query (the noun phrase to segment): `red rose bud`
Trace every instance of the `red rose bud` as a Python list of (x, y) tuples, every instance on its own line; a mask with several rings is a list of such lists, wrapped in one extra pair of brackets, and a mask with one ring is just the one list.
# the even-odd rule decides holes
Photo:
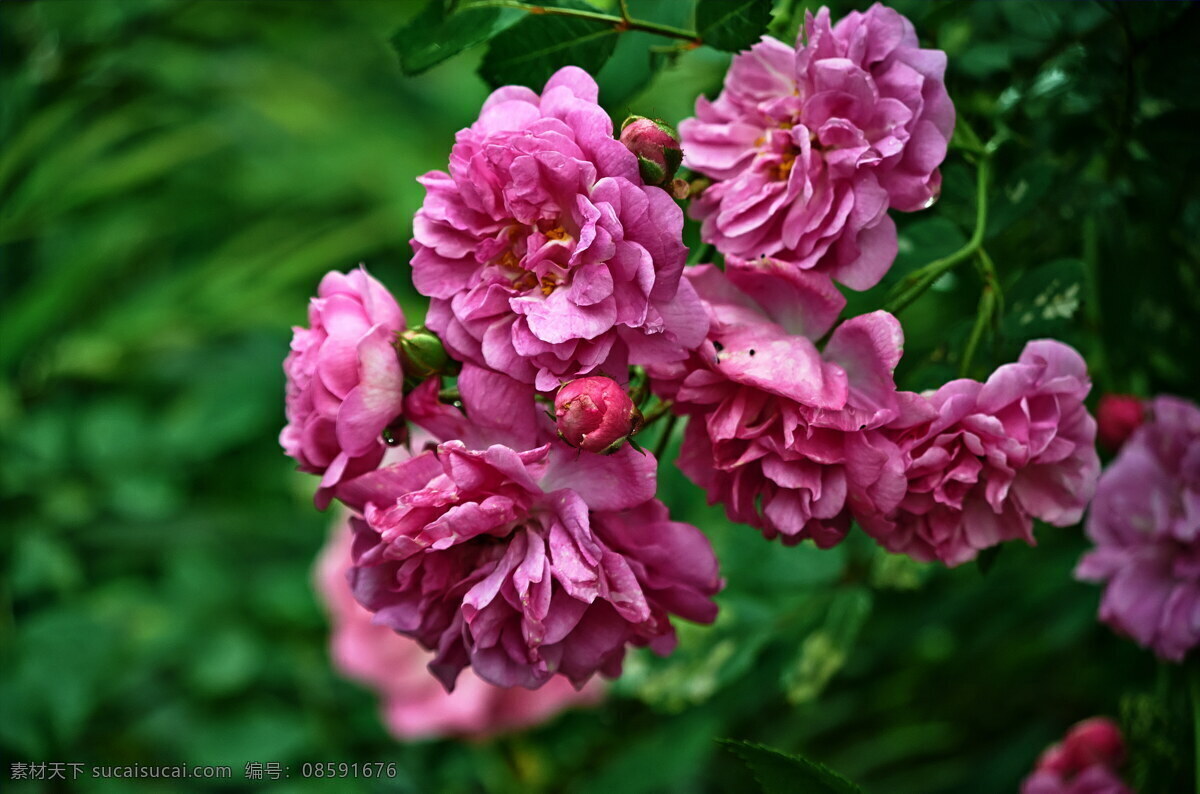
[(1063, 742), (1064, 751), (1070, 760), (1070, 765), (1078, 771), (1097, 764), (1115, 769), (1124, 761), (1125, 755), (1124, 742), (1119, 728), (1112, 720), (1102, 717), (1095, 717), (1076, 724), (1067, 734)]
[(555, 409), (559, 437), (570, 446), (589, 451), (606, 454), (616, 451), (625, 440), (640, 428), (642, 420), (641, 413), (626, 392), (612, 379), (600, 375), (573, 380), (563, 385), (556, 396)]
[(1073, 765), (1073, 761), (1061, 743), (1052, 745), (1044, 751), (1037, 761), (1036, 769), (1040, 771), (1048, 771), (1064, 777), (1072, 775), (1076, 770)]
[(1136, 429), (1141, 425), (1144, 419), (1143, 400), (1131, 395), (1107, 394), (1100, 398), (1097, 410), (1098, 436), (1101, 444), (1111, 452), (1116, 452)]
[(678, 191), (672, 182), (681, 163), (683, 155), (677, 132), (670, 126), (661, 121), (639, 116), (629, 116), (623, 124), (620, 141), (637, 156), (642, 179), (648, 185), (658, 186)]

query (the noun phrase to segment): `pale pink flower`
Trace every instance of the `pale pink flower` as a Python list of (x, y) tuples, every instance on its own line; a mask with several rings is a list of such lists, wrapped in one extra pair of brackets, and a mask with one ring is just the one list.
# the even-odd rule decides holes
[(500, 688), (487, 683), (469, 672), (461, 677), (454, 692), (448, 693), (426, 667), (433, 656), (416, 642), (372, 621), (372, 614), (355, 602), (346, 576), (351, 566), (351, 531), (345, 519), (336, 523), (327, 543), (319, 555), (314, 572), (317, 590), (332, 622), (330, 648), (333, 663), (342, 674), (375, 690), (380, 696), (382, 716), (390, 732), (399, 739), (409, 739), (457, 736), (480, 737), (535, 726), (551, 719), (564, 709), (597, 703), (603, 696), (603, 686), (594, 680), (578, 691), (564, 679), (554, 679), (536, 691), (517, 688)]

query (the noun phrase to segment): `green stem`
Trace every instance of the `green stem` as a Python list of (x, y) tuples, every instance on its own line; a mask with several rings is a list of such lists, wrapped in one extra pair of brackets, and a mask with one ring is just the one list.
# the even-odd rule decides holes
[(978, 252), (979, 271), (984, 283), (981, 294), (975, 323), (963, 354), (959, 372), (960, 377), (968, 377), (975, 352), (985, 329), (1002, 310), (1002, 297), (993, 262), (985, 249), (980, 248)]
[(982, 290), (976, 320), (964, 351), (959, 371), (960, 377), (968, 377), (973, 357), (984, 330), (991, 318), (995, 305), (995, 295), (990, 285), (985, 284)]
[(987, 193), (990, 176), (990, 161), (988, 157), (981, 157), (978, 162), (977, 183), (977, 210), (975, 228), (970, 239), (964, 246), (947, 256), (926, 264), (910, 275), (894, 289), (890, 298), (883, 308), (893, 314), (897, 314), (920, 297), (926, 290), (944, 274), (959, 264), (971, 258), (981, 247), (986, 229), (987, 215)]
[(1196, 782), (1196, 793), (1200, 794), (1200, 658), (1192, 662), (1190, 673), (1190, 682), (1191, 700), (1193, 715), (1193, 723), (1194, 759)]
[(663, 428), (662, 433), (657, 442), (653, 453), (656, 460), (660, 460), (664, 454), (670, 438), (679, 419), (679, 415), (675, 414), (671, 414), (666, 424)]
[(700, 245), (695, 249), (695, 253), (691, 260), (687, 264), (715, 264), (714, 260), (716, 252), (716, 248), (712, 243)]
[(657, 404), (645, 414), (642, 425), (643, 429), (647, 427), (658, 420), (669, 412), (672, 406), (671, 401), (664, 401)]
[(511, 0), (479, 0), (473, 3), (471, 7), (490, 7), (509, 8), (526, 11), (531, 14), (541, 14), (573, 17), (612, 24), (619, 32), (632, 31), (641, 31), (666, 37), (685, 40), (697, 47), (704, 42), (696, 32), (648, 21), (629, 18), (623, 1), (621, 4), (622, 16), (607, 14), (588, 10), (542, 6)]

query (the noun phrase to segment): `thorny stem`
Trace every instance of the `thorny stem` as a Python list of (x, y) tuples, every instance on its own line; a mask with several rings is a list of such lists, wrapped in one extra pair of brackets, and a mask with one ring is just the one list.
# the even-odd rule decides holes
[(494, 7), (518, 9), (533, 14), (557, 15), (610, 23), (618, 32), (641, 31), (671, 38), (680, 39), (688, 42), (693, 46), (700, 46), (703, 42), (697, 32), (652, 22), (630, 18), (624, 0), (620, 3), (621, 11), (620, 16), (587, 10), (536, 5), (512, 0), (478, 0), (472, 3), (472, 7)]
[(977, 211), (975, 228), (971, 237), (964, 246), (947, 256), (926, 264), (910, 275), (893, 290), (892, 296), (883, 308), (893, 314), (897, 314), (920, 297), (926, 290), (944, 274), (959, 264), (971, 258), (981, 247), (986, 228), (987, 214), (987, 193), (990, 175), (990, 158), (986, 155), (979, 157), (977, 177)]

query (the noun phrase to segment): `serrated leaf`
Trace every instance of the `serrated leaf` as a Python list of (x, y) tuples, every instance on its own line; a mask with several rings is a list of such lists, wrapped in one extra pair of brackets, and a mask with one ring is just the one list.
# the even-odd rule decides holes
[(793, 794), (798, 791), (807, 794), (861, 794), (861, 789), (857, 785), (829, 768), (800, 756), (785, 753), (779, 750), (755, 743), (725, 739), (719, 739), (720, 743), (741, 759), (749, 769), (758, 783), (763, 794)]
[[(488, 51), (479, 68), (479, 75), (493, 87), (516, 84), (541, 89), (547, 79), (563, 66), (575, 65), (592, 74), (597, 74), (614, 52), (620, 33), (610, 22), (552, 14), (531, 14), (491, 40)], [(575, 2), (562, 2), (559, 7), (595, 11), (589, 5)]]
[(794, 704), (809, 702), (817, 698), (837, 672), (843, 667), (857, 637), (871, 610), (872, 598), (870, 591), (860, 588), (838, 591), (833, 598), (823, 623), (807, 635), (794, 662), (784, 671), (783, 680), (787, 699)]
[(696, 29), (704, 44), (723, 51), (736, 52), (749, 48), (762, 36), (771, 20), (772, 3), (768, 0), (698, 0), (695, 13)]
[(500, 30), (501, 9), (493, 7), (474, 7), (466, 3), (455, 4), (442, 0), (430, 0), (425, 6), (409, 23), (394, 34), (391, 42), (399, 57), (402, 73), (411, 76), (421, 73), (466, 49), (489, 39)]

